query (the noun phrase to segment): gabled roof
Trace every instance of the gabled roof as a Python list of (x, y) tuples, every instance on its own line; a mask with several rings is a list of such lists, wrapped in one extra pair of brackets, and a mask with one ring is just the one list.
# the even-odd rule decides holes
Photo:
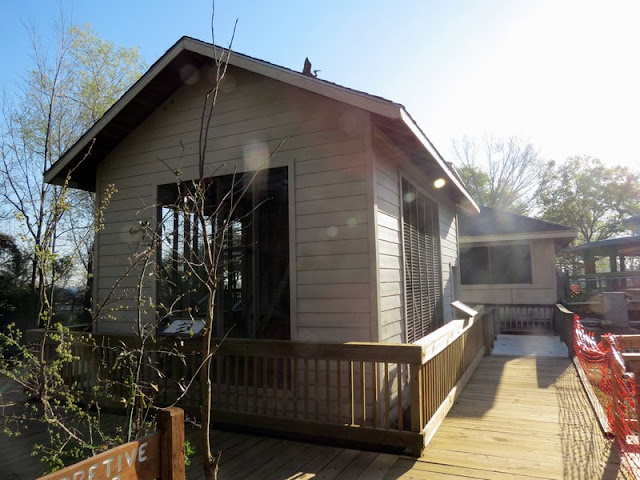
[[(62, 184), (69, 170), (73, 168), (72, 185), (87, 190), (95, 191), (95, 169), (98, 162), (106, 155), (179, 87), (184, 83), (184, 68), (198, 69), (215, 57), (219, 57), (224, 50), (211, 44), (188, 37), (183, 37), (158, 60), (151, 67), (44, 175), (44, 182)], [(228, 64), (371, 112), (374, 123), (413, 159), (415, 163), (430, 174), (447, 176), (448, 190), (465, 208), (477, 211), (478, 207), (460, 180), (401, 104), (316, 78), (232, 51)]]
[(471, 242), (505, 240), (550, 239), (558, 239), (557, 243), (567, 244), (572, 240), (577, 237), (578, 233), (575, 229), (562, 225), (487, 207), (481, 206), (479, 214), (475, 215), (460, 211), (459, 217), (459, 229), (462, 242)]

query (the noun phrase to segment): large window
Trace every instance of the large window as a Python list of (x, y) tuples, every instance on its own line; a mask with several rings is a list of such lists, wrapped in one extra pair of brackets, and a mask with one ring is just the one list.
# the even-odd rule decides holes
[(407, 341), (412, 342), (421, 338), (438, 328), (443, 324), (439, 220), (437, 204), (420, 192), (411, 184), (403, 179), (402, 184), (403, 206), (403, 232), (406, 305), (406, 323)]
[[(223, 176), (211, 178), (207, 190), (205, 212), (210, 231), (224, 231), (218, 271), (218, 283), (216, 303), (216, 334), (247, 338), (290, 338), (289, 303), (289, 261), (288, 186), (287, 167), (261, 171), (254, 179), (253, 174)], [(203, 242), (211, 240), (211, 232), (208, 239), (203, 238), (200, 225), (195, 216), (188, 191), (176, 184), (162, 185), (158, 190), (161, 239), (157, 265), (157, 300), (160, 315), (176, 318), (197, 318), (205, 316), (208, 294), (204, 284), (197, 279), (203, 257)], [(231, 202), (236, 207), (230, 212)]]
[(461, 278), (462, 284), (472, 285), (479, 284), (532, 284), (532, 270), (530, 244), (511, 244), (513, 245), (483, 246), (461, 247)]

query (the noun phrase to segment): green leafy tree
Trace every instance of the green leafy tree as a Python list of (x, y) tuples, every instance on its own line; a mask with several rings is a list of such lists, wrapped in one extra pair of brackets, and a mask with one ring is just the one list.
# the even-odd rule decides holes
[(458, 171), (473, 198), (481, 205), (521, 214), (528, 214), (535, 208), (538, 188), (543, 174), (543, 164), (538, 152), (532, 144), (514, 136), (503, 139), (490, 136), (486, 136), (481, 139), (465, 137), (452, 141), (457, 160)]
[(560, 165), (550, 161), (547, 167), (547, 175), (540, 192), (541, 219), (573, 227), (579, 231), (578, 242), (590, 242), (614, 237), (626, 232), (621, 220), (640, 213), (640, 174), (626, 167), (618, 166), (611, 167), (605, 166), (601, 160), (587, 156), (573, 156)]
[[(29, 285), (33, 310), (31, 317), (32, 326), (36, 325), (43, 308), (42, 296), (47, 289), (52, 290), (54, 278), (44, 278), (44, 270), (38, 268), (37, 256), (45, 237), (52, 239), (51, 247), (54, 255), (61, 251), (89, 252), (92, 219), (91, 200), (86, 192), (70, 192), (65, 202), (84, 208), (74, 208), (74, 215), (60, 219), (51, 207), (58, 204), (60, 188), (43, 183), (42, 175), (129, 87), (142, 74), (143, 65), (137, 49), (117, 47), (99, 38), (89, 26), (79, 27), (66, 25), (63, 19), (53, 39), (42, 40), (35, 30), (31, 31), (33, 66), (14, 96), (5, 98), (0, 116), (0, 227), (14, 236), (30, 254), (30, 268)], [(83, 258), (85, 265), (89, 263), (88, 258)]]

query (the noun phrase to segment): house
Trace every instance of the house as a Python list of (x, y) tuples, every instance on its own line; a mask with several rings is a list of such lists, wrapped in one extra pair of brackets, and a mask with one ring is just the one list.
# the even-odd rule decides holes
[[(480, 213), (476, 215), (461, 212), (459, 217), (460, 227), (460, 257), (461, 295), (462, 301), (472, 305), (478, 303), (501, 306), (500, 313), (503, 323), (502, 329), (532, 329), (551, 324), (551, 308), (559, 299), (556, 266), (556, 253), (577, 237), (577, 231), (569, 227), (487, 207), (480, 207)], [(511, 328), (505, 323), (512, 323)]]
[[(459, 261), (457, 210), (477, 212), (477, 207), (459, 179), (402, 105), (233, 52), (206, 135), (206, 167), (211, 176), (213, 197), (248, 181), (252, 172), (260, 171), (229, 227), (232, 232), (224, 254), (227, 261), (219, 293), (217, 334), (250, 338), (328, 341), (414, 342), (453, 319)], [(177, 259), (198, 247), (198, 231), (180, 209), (181, 196), (179, 183), (196, 178), (200, 128), (204, 97), (215, 79), (214, 46), (185, 36), (172, 46), (100, 120), (45, 173), (45, 182), (61, 184), (70, 171), (72, 186), (96, 193), (96, 204), (100, 206), (110, 185), (117, 189), (106, 206), (103, 229), (96, 235), (94, 251), (94, 298), (97, 305), (108, 299), (114, 306), (93, 326), (96, 333), (131, 333), (135, 327), (137, 270), (131, 268), (131, 256), (144, 246), (140, 225), (150, 225), (162, 234), (154, 280), (145, 282), (140, 296), (156, 305), (180, 297), (178, 312), (197, 312), (202, 292), (180, 292), (175, 273), (183, 268)], [(146, 309), (143, 321), (155, 322), (155, 311)]]

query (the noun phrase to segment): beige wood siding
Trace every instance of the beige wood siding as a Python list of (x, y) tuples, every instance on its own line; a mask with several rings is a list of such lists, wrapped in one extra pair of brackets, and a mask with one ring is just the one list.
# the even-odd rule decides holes
[(436, 178), (428, 178), (421, 170), (410, 166), (410, 159), (391, 143), (383, 133), (374, 130), (375, 175), (377, 216), (377, 232), (378, 264), (380, 271), (379, 285), (380, 333), (380, 341), (395, 342), (406, 342), (404, 292), (404, 267), (403, 263), (400, 176), (402, 175), (438, 203), (441, 251), (443, 314), (445, 323), (454, 319), (455, 313), (450, 304), (453, 300), (453, 280), (450, 273), (452, 266), (458, 266), (459, 262), (458, 258), (456, 204), (442, 191), (438, 191), (430, 187)]
[(454, 280), (452, 277), (452, 267), (458, 267), (457, 221), (455, 204), (447, 203), (441, 203), (439, 206), (441, 250), (442, 278), (443, 294), (443, 314), (445, 323), (449, 322), (455, 318), (455, 312), (451, 304), (454, 300)]
[(374, 136), (375, 177), (377, 236), (377, 249), (379, 272), (379, 304), (380, 318), (379, 337), (381, 342), (406, 342), (404, 320), (403, 275), (403, 262), (401, 237), (402, 233), (402, 227), (400, 211), (400, 171), (397, 165), (400, 160), (399, 155), (380, 133)]
[[(370, 274), (367, 207), (369, 203), (366, 173), (366, 146), (369, 115), (359, 110), (236, 68), (230, 68), (213, 114), (207, 142), (207, 171), (209, 175), (225, 175), (236, 171), (251, 171), (265, 165), (268, 156), (284, 140), (267, 166), (288, 166), (290, 183), (290, 249), (292, 308), (292, 339), (369, 341), (371, 337)], [(206, 66), (190, 78), (111, 152), (98, 168), (98, 192), (113, 183), (118, 190), (107, 209), (105, 220), (107, 226), (96, 238), (96, 292), (100, 303), (129, 268), (131, 251), (140, 250), (138, 228), (141, 221), (155, 222), (157, 186), (175, 182), (177, 173), (183, 179), (196, 178), (199, 128), (204, 94), (211, 83), (203, 81), (212, 75)], [(139, 283), (130, 277), (116, 289), (118, 311), (101, 323), (100, 331), (130, 331), (136, 311), (131, 290)], [(148, 277), (143, 288), (143, 297), (152, 299), (156, 293), (153, 277)], [(145, 318), (153, 319), (150, 310)]]

